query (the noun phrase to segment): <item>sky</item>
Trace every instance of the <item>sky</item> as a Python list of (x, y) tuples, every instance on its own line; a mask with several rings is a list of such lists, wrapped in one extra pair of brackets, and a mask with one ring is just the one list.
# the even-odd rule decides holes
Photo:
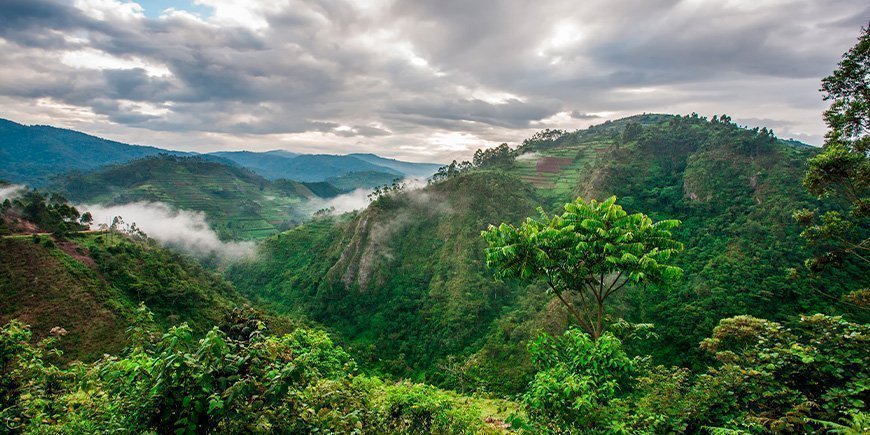
[(361, 1), (329, 0), (0, 0), (0, 116), (20, 123), (55, 125), (125, 142), (189, 151), (284, 149), (299, 152), (340, 154), (364, 151), (411, 161), (446, 162), (470, 157), (474, 150), (506, 142), (514, 146), (543, 128), (577, 129), (642, 112), (713, 115), (726, 113), (742, 125), (771, 127), (778, 136), (820, 145), (825, 128), (821, 115), (827, 104), (818, 90), (821, 78), (831, 73), (870, 19), (870, 4), (863, 0), (501, 0)]

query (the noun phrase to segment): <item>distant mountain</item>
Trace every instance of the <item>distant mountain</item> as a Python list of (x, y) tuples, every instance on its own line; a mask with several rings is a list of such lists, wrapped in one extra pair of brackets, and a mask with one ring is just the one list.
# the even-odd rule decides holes
[(247, 168), (264, 177), (270, 179), (296, 179), (289, 174), (288, 167), (293, 158), (297, 157), (299, 154), (283, 151), (255, 152), (248, 151), (229, 151), (225, 152), (215, 152), (206, 154), (206, 156), (213, 156), (230, 161)]
[[(171, 155), (194, 155), (195, 153), (172, 151), (150, 146), (131, 145), (101, 138), (76, 131), (46, 126), (27, 126), (0, 118), (0, 160), (3, 164), (0, 168), (0, 179), (36, 187), (46, 186), (53, 177), (73, 171), (85, 172), (107, 165), (127, 162), (131, 160), (163, 153)], [(285, 178), (303, 182), (323, 182), (329, 179), (342, 179), (342, 190), (374, 186), (384, 180), (405, 177), (427, 177), (435, 172), (440, 165), (435, 164), (406, 162), (385, 158), (372, 154), (336, 155), (314, 154), (300, 154), (283, 150), (275, 150), (266, 152), (234, 151), (202, 154), (204, 159), (245, 167), (270, 180)], [(358, 184), (352, 184), (349, 180), (358, 180)]]
[(397, 174), (374, 171), (365, 171), (361, 172), (354, 172), (339, 176), (328, 178), (325, 182), (344, 192), (351, 191), (357, 189), (369, 189), (390, 184), (401, 176)]
[(406, 162), (394, 159), (386, 158), (370, 153), (357, 153), (347, 155), (350, 157), (354, 157), (372, 164), (389, 168), (400, 172), (410, 177), (427, 178), (434, 174), (443, 165), (432, 163), (422, 163)]
[(53, 176), (74, 170), (86, 171), (108, 164), (125, 162), (130, 160), (160, 153), (183, 155), (188, 153), (169, 151), (147, 146), (130, 145), (93, 136), (76, 131), (46, 126), (27, 126), (0, 118), (0, 166), (0, 179), (37, 187), (45, 185)]
[[(269, 179), (277, 179), (284, 178), (307, 182), (319, 182), (360, 173), (353, 178), (363, 180), (363, 184), (355, 185), (350, 188), (365, 187), (373, 180), (393, 179), (399, 177), (427, 177), (433, 174), (440, 165), (427, 163), (414, 163), (385, 158), (372, 154), (330, 155), (322, 154), (296, 154), (285, 151), (278, 150), (266, 152), (234, 151), (209, 153), (208, 155), (227, 159), (252, 170), (260, 175)], [(361, 173), (373, 175), (373, 178), (366, 178)]]
[(141, 201), (164, 202), (180, 209), (204, 212), (210, 224), (223, 239), (254, 239), (264, 237), (300, 223), (309, 215), (308, 200), (317, 196), (315, 190), (331, 197), (335, 192), (315, 184), (310, 189), (302, 183), (286, 180), (272, 182), (244, 168), (213, 161), (214, 156), (189, 156), (183, 157), (161, 154), (105, 167), (90, 173), (71, 173), (58, 180), (51, 188), (65, 193), (70, 200), (81, 203), (121, 204)]

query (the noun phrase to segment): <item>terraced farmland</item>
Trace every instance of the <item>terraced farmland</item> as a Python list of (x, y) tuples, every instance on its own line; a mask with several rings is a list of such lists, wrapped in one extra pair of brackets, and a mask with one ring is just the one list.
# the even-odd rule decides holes
[(570, 196), (578, 190), (578, 174), (589, 169), (594, 165), (598, 155), (612, 145), (611, 141), (598, 139), (592, 140), (580, 139), (576, 142), (561, 145), (556, 148), (536, 151), (519, 156), (514, 163), (514, 173), (540, 190), (545, 196), (562, 197)]

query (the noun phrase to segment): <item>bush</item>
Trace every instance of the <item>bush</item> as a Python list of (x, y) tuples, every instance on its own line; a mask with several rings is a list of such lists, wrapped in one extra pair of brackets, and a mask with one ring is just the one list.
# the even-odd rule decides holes
[(593, 340), (589, 335), (576, 329), (570, 329), (560, 337), (542, 336), (530, 345), (530, 352), (537, 372), (522, 400), (532, 422), (538, 424), (539, 430), (547, 432), (567, 433), (596, 429), (613, 429), (619, 421), (620, 398), (626, 396), (630, 389), (630, 377), (637, 361), (629, 358), (623, 349), (621, 341), (608, 331), (597, 340)]

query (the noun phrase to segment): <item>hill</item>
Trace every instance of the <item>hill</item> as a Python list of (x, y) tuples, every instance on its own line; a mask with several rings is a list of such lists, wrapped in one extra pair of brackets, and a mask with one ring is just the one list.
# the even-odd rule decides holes
[(152, 147), (131, 145), (104, 139), (75, 131), (47, 126), (26, 126), (0, 118), (0, 161), (4, 162), (0, 170), (0, 178), (8, 181), (37, 187), (45, 185), (53, 176), (74, 170), (85, 171), (105, 165), (123, 162), (160, 153), (168, 153), (178, 155), (186, 154)]
[(322, 154), (297, 154), (284, 151), (257, 152), (242, 151), (218, 152), (207, 154), (230, 160), (253, 171), (266, 178), (273, 179), (285, 178), (305, 182), (321, 182), (341, 178), (346, 186), (349, 180), (356, 180), (359, 184), (350, 185), (346, 190), (352, 190), (359, 187), (370, 187), (387, 183), (396, 178), (410, 177), (415, 178), (425, 178), (432, 175), (440, 165), (435, 164), (406, 162), (380, 157), (373, 154), (330, 155)]
[[(99, 169), (91, 173), (73, 173), (58, 180), (54, 187), (65, 193), (70, 200), (80, 203), (99, 204), (122, 204), (141, 201), (165, 203), (179, 209), (204, 212), (209, 223), (223, 239), (252, 239), (261, 238), (298, 224), (311, 213), (304, 207), (308, 199), (318, 196), (302, 183), (285, 180), (271, 182), (244, 168), (228, 165), (197, 156), (185, 157), (157, 155)], [(313, 186), (315, 191), (333, 193), (319, 186)]]
[(389, 168), (400, 172), (409, 177), (420, 178), (424, 179), (431, 176), (443, 165), (431, 163), (417, 163), (400, 161), (395, 159), (386, 158), (370, 153), (357, 153), (347, 155), (352, 157), (380, 166)]
[(105, 354), (117, 352), (125, 345), (126, 329), (134, 319), (136, 307), (142, 302), (154, 312), (157, 325), (165, 327), (187, 321), (196, 332), (203, 333), (217, 323), (234, 307), (243, 300), (230, 285), (192, 260), (154, 244), (114, 234), (83, 234), (60, 240), (47, 236), (3, 236), (0, 242), (0, 324), (16, 319), (28, 323), (37, 337), (48, 337), (54, 327), (64, 328), (65, 336), (59, 343), (67, 359), (93, 360)]
[(266, 240), (257, 260), (235, 265), (226, 275), (243, 294), (287, 312), (301, 313), (334, 329), (364, 364), (375, 370), (428, 380), (455, 387), (459, 379), (486, 390), (518, 391), (525, 386), (531, 369), (523, 346), (542, 329), (557, 333), (566, 326), (566, 317), (538, 285), (525, 288), (515, 283), (495, 283), (483, 262), (483, 244), (478, 233), (488, 225), (534, 216), (537, 204), (551, 211), (577, 196), (600, 199), (616, 194), (629, 211), (642, 211), (657, 219), (675, 218), (684, 222), (676, 237), (689, 248), (678, 258), (686, 277), (672, 288), (632, 288), (619, 303), (620, 313), (633, 322), (654, 322), (660, 339), (634, 350), (653, 354), (657, 362), (693, 365), (702, 361), (697, 345), (722, 318), (747, 313), (777, 320), (808, 311), (848, 312), (837, 297), (867, 281), (858, 268), (822, 282), (808, 277), (788, 278), (788, 268), (799, 267), (805, 254), (791, 211), (814, 202), (800, 187), (806, 159), (816, 151), (779, 140), (766, 130), (745, 130), (726, 120), (646, 114), (571, 133), (555, 132), (530, 138), (503, 160), (497, 149), (468, 169), (449, 169), (437, 182), (419, 191), (391, 193), (378, 199), (365, 211), (338, 219), (318, 220)]

